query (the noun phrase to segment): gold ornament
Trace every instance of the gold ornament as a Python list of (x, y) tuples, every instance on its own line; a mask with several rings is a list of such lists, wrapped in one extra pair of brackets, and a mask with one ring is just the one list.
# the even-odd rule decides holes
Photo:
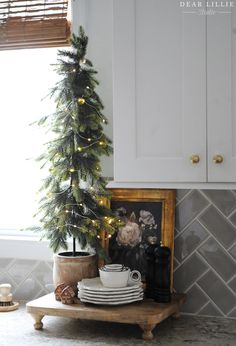
[(78, 147), (78, 151), (82, 152), (80, 151), (82, 151), (82, 147)]
[(74, 171), (75, 173), (75, 168), (72, 167), (68, 170), (73, 173)]
[(78, 98), (78, 102), (81, 106), (82, 105), (85, 103), (85, 99), (83, 98)]

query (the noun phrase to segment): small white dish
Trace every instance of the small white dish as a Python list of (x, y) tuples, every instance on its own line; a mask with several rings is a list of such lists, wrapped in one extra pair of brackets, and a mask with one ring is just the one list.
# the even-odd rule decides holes
[(104, 287), (99, 277), (95, 277), (97, 278), (85, 279), (84, 279), (78, 283), (78, 289), (85, 289), (90, 291), (101, 292), (114, 292), (132, 291), (141, 287), (142, 287), (142, 283), (141, 282), (135, 283), (134, 282), (130, 283), (125, 287), (119, 288), (114, 288)]
[(96, 300), (91, 301), (90, 299), (82, 298), (80, 298), (81, 302), (88, 303), (90, 303), (100, 305), (120, 305), (127, 304), (143, 300), (143, 297), (138, 297), (140, 298), (129, 299), (121, 301), (112, 301), (107, 302)]
[(143, 289), (140, 287), (141, 288), (137, 288), (131, 291), (113, 292), (114, 291), (106, 292), (101, 292), (88, 290), (84, 289), (81, 289), (78, 291), (82, 293), (80, 294), (86, 295), (91, 297), (104, 298), (115, 298), (119, 299), (121, 297), (129, 297), (143, 293)]
[(143, 290), (139, 290), (131, 293), (124, 293), (119, 295), (115, 294), (102, 294), (92, 293), (88, 291), (80, 290), (78, 294), (80, 296), (86, 297), (87, 298), (108, 300), (112, 299), (114, 300), (125, 299), (134, 298), (139, 296), (143, 294)]
[(117, 298), (118, 297), (107, 297), (105, 298), (93, 296), (87, 295), (82, 292), (79, 292), (78, 297), (80, 298), (89, 300), (94, 301), (98, 301), (106, 303), (107, 302), (117, 302), (131, 300), (138, 298), (139, 298), (143, 297), (143, 293), (139, 293), (134, 295), (121, 297)]

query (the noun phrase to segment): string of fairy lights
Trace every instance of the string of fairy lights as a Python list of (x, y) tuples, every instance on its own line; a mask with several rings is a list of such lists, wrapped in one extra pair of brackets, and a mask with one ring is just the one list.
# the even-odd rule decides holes
[[(71, 216), (76, 216), (85, 219), (89, 220), (89, 222), (93, 227), (97, 228), (100, 226), (101, 222), (110, 225), (114, 222), (114, 218), (106, 216), (99, 218), (97, 214), (83, 203), (74, 204), (68, 203), (62, 207), (63, 209), (59, 213), (71, 214)], [(96, 138), (88, 137), (83, 136), (81, 133), (76, 133), (79, 137), (88, 142), (88, 144), (83, 146), (79, 145), (75, 150), (79, 152), (82, 152), (87, 149), (97, 144), (102, 147), (105, 148), (108, 144), (104, 138), (103, 134)], [(79, 97), (77, 101), (80, 107), (87, 106), (93, 108), (98, 116), (100, 117), (103, 124), (107, 124), (107, 119), (98, 111), (96, 107), (86, 100), (92, 95), (94, 91), (87, 85), (86, 89), (91, 91), (90, 95)], [(95, 220), (88, 216), (82, 214), (78, 212), (78, 209), (75, 211), (74, 207), (79, 207), (86, 209), (93, 214), (93, 216), (98, 219)], [(62, 191), (58, 192), (49, 192), (48, 195), (51, 196), (66, 193), (71, 187), (74, 188), (80, 185), (73, 183), (68, 187)], [(63, 227), (71, 227), (76, 229), (80, 229), (80, 226), (70, 222), (66, 222)], [(74, 173), (79, 170), (72, 166), (68, 169), (70, 173)], [(86, 64), (86, 59), (80, 60), (80, 65)], [(96, 190), (93, 186), (87, 187), (91, 192)], [(98, 202), (101, 206), (104, 204), (103, 200), (99, 199)], [(77, 73), (79, 69), (73, 68), (72, 71), (73, 73)], [(101, 170), (100, 166), (97, 166), (96, 169)], [(68, 111), (68, 106), (63, 111)], [(100, 238), (100, 235), (98, 233), (97, 238)], [(111, 236), (110, 234), (106, 237), (110, 238)], [(55, 155), (60, 156), (57, 152)], [(122, 222), (119, 219), (118, 222)], [(57, 227), (58, 230), (61, 227)], [(75, 118), (72, 116), (73, 120)]]

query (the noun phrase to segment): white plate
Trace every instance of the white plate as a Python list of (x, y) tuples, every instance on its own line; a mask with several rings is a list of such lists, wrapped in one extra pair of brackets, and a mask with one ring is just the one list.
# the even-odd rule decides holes
[(83, 298), (79, 299), (82, 301), (80, 302), (89, 303), (100, 305), (120, 305), (127, 304), (139, 301), (142, 301), (143, 299), (143, 297), (138, 297), (140, 298), (129, 299), (121, 301), (111, 302), (107, 302), (95, 300), (91, 301), (90, 299)]
[(143, 292), (139, 292), (135, 294), (120, 296), (105, 296), (93, 295), (87, 294), (82, 291), (81, 293), (81, 290), (78, 294), (78, 297), (81, 298), (89, 299), (93, 300), (104, 301), (118, 301), (134, 299), (136, 298), (143, 297)]
[(80, 289), (79, 292), (81, 295), (91, 297), (104, 298), (104, 299), (115, 298), (117, 299), (122, 298), (127, 298), (139, 295), (143, 293), (143, 289), (141, 288), (139, 288), (139, 289), (132, 292), (133, 291), (115, 293), (115, 295), (112, 291), (110, 292), (94, 292), (90, 290)]
[(88, 279), (84, 279), (78, 283), (78, 289), (85, 289), (90, 291), (99, 292), (112, 292), (116, 293), (118, 292), (122, 292), (127, 291), (125, 292), (137, 290), (143, 285), (140, 283), (132, 283), (126, 286), (127, 287), (117, 288), (112, 288), (104, 287), (101, 282), (99, 277), (95, 277), (97, 278)]

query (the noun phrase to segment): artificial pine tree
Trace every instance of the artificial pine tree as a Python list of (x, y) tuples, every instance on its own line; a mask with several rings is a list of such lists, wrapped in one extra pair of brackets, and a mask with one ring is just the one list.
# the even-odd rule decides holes
[(103, 107), (101, 100), (95, 91), (98, 82), (95, 78), (96, 73), (90, 60), (85, 57), (88, 39), (81, 26), (79, 36), (73, 34), (71, 38), (72, 49), (65, 51), (59, 49), (56, 69), (61, 79), (52, 90), (51, 95), (55, 98), (56, 106), (56, 112), (39, 120), (39, 125), (48, 124), (51, 131), (55, 134), (55, 138), (48, 143), (46, 152), (38, 159), (50, 164), (50, 174), (45, 180), (41, 190), (45, 193), (40, 202), (39, 212), (43, 215), (41, 219), (43, 234), (50, 242), (50, 246), (55, 253), (60, 247), (67, 249), (67, 237), (73, 237), (73, 256), (76, 256), (76, 242), (77, 240), (83, 249), (88, 243), (99, 253), (104, 255), (103, 250), (100, 245), (99, 236), (100, 231), (104, 229), (109, 235), (113, 233), (118, 222), (109, 208), (105, 206), (103, 201), (109, 194), (106, 188), (106, 181), (101, 175), (100, 155), (108, 155), (112, 152), (111, 141), (104, 133), (103, 127), (108, 121), (102, 113)]

